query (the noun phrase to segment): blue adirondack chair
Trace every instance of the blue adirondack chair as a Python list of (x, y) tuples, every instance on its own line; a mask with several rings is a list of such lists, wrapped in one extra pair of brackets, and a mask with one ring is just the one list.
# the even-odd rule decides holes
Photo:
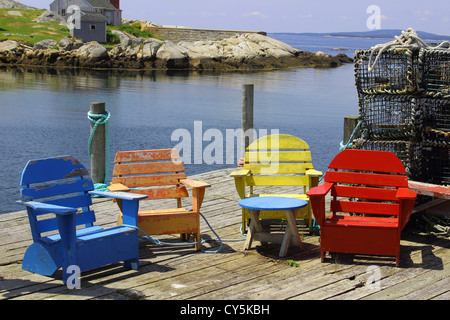
[[(70, 156), (29, 161), (21, 175), (21, 197), (19, 203), (26, 206), (33, 240), (33, 244), (28, 247), (23, 260), (22, 269), (45, 276), (51, 276), (62, 266), (64, 284), (71, 275), (68, 271), (68, 267), (75, 266), (81, 271), (93, 269), (109, 264), (124, 261), (125, 266), (136, 270), (139, 265), (138, 232), (133, 226), (137, 226), (137, 213), (140, 200), (147, 196), (129, 193), (92, 191), (94, 187), (92, 181), (86, 168), (74, 158)], [(124, 226), (118, 226), (107, 229), (92, 225), (95, 221), (95, 213), (90, 208), (92, 201), (90, 195), (95, 195), (114, 198), (123, 203)]]

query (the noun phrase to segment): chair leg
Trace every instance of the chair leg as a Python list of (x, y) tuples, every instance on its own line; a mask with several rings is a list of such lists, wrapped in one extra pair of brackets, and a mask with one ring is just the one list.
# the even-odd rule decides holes
[(188, 233), (184, 233), (180, 234), (180, 240), (183, 242), (187, 242), (189, 239), (190, 234)]
[[(200, 231), (198, 231), (194, 233), (194, 242), (200, 242)], [(194, 246), (196, 251), (199, 251), (201, 248), (201, 243), (196, 243)]]
[(129, 269), (137, 270), (139, 267), (139, 259), (137, 258), (135, 259), (133, 259), (124, 261), (124, 266)]

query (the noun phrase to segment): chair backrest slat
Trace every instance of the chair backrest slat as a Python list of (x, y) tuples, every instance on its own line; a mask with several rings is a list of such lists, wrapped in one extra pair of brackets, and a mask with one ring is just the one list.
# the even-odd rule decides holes
[(252, 151), (246, 152), (245, 159), (246, 163), (254, 164), (263, 163), (269, 163), (298, 162), (308, 162), (312, 161), (312, 159), (310, 151), (278, 151), (276, 148), (271, 151), (264, 150), (256, 151)]
[(353, 150), (347, 149), (346, 152), (339, 153), (332, 161), (328, 167), (329, 169), (352, 170), (376, 172), (394, 173), (401, 174), (405, 174), (406, 172), (405, 168), (402, 163), (394, 153), (386, 151), (379, 151), (375, 153), (369, 153), (368, 150)]
[(155, 161), (166, 160), (171, 160), (175, 162), (179, 162), (181, 158), (177, 150), (175, 149), (157, 149), (153, 150), (149, 150), (127, 151), (121, 151), (116, 154), (114, 161), (116, 163), (139, 162)]
[(331, 211), (336, 212), (356, 213), (361, 214), (381, 215), (394, 216), (399, 216), (399, 205), (391, 203), (370, 202), (352, 201), (341, 201), (331, 200)]
[(358, 198), (364, 195), (364, 199), (372, 200), (395, 201), (396, 199), (396, 195), (397, 189), (372, 188), (368, 187), (348, 186), (339, 185), (333, 187), (331, 195), (334, 197)]
[(26, 167), (26, 171), (23, 172), (21, 179), (21, 185), (31, 184), (63, 179), (67, 179), (85, 176), (89, 176), (88, 170), (76, 159), (70, 156), (61, 157), (29, 161)]
[(144, 186), (164, 186), (175, 185), (179, 183), (180, 179), (186, 179), (186, 173), (179, 173), (177, 174), (173, 174), (140, 176), (118, 177), (113, 177), (112, 183), (122, 183), (130, 188), (134, 188)]
[(304, 186), (309, 184), (309, 180), (307, 176), (262, 176), (255, 175), (253, 176), (246, 177), (246, 185), (249, 186)]
[(330, 182), (352, 184), (356, 184), (378, 186), (404, 187), (408, 187), (408, 183), (407, 176), (397, 175), (382, 174), (368, 173), (352, 172), (342, 171), (327, 171), (325, 175), (325, 181)]
[(168, 162), (162, 162), (140, 163), (133, 163), (117, 164), (114, 166), (113, 175), (116, 176), (147, 174), (165, 173), (182, 172), (184, 171), (184, 164), (174, 163), (170, 161)]
[(22, 201), (31, 201), (33, 200), (38, 201), (41, 199), (49, 198), (65, 194), (77, 193), (92, 190), (94, 185), (90, 179), (82, 179), (78, 180), (63, 181), (47, 184), (49, 185), (39, 185), (31, 187), (24, 187), (22, 190)]

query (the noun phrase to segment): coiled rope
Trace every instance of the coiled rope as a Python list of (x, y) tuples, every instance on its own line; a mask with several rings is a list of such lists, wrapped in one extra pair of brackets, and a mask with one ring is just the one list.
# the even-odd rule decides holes
[(90, 121), (94, 123), (89, 139), (88, 144), (88, 149), (89, 159), (91, 159), (91, 151), (92, 141), (98, 126), (104, 124), (105, 126), (105, 143), (106, 163), (104, 183), (98, 183), (94, 185), (95, 190), (106, 191), (107, 184), (109, 171), (110, 162), (109, 155), (109, 122), (111, 115), (109, 111), (105, 111), (107, 114), (93, 114), (90, 112), (88, 112), (87, 116)]
[[(402, 34), (399, 36), (395, 36), (395, 40), (392, 41), (385, 44), (379, 44), (371, 48), (371, 52), (368, 65), (368, 71), (371, 72), (373, 71), (375, 67), (383, 52), (387, 50), (392, 47), (398, 49), (407, 48), (405, 49), (418, 48), (427, 48), (438, 49), (448, 47), (449, 43), (448, 41), (443, 42), (437, 46), (432, 47), (423, 41), (418, 35), (414, 29), (410, 28), (406, 31), (402, 31)], [(377, 57), (373, 60), (374, 54), (378, 51)]]

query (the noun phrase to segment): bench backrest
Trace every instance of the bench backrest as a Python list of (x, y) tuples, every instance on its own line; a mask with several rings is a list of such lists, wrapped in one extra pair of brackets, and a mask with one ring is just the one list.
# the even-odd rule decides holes
[(278, 135), (271, 135), (260, 138), (249, 145), (245, 154), (245, 163), (242, 169), (251, 171), (252, 175), (245, 178), (245, 185), (250, 187), (261, 186), (298, 186), (303, 187), (302, 193), (306, 192), (306, 187), (310, 187), (310, 179), (305, 175), (306, 171), (313, 168), (312, 159), (310, 149), (308, 144), (300, 138), (289, 135), (282, 134)]
[[(94, 186), (87, 170), (78, 160), (70, 156), (59, 157), (29, 161), (21, 174), (21, 183), (20, 200), (24, 202), (34, 201), (39, 202), (69, 207), (78, 208), (78, 212), (76, 216), (76, 221), (77, 225), (82, 225), (91, 226), (95, 219), (95, 213), (89, 209), (92, 204), (91, 196), (86, 192), (93, 190)], [(58, 230), (55, 216), (52, 214), (43, 214), (29, 208), (28, 213), (30, 225), (34, 241), (36, 241), (45, 233)]]
[(112, 183), (120, 183), (131, 189), (133, 193), (144, 194), (148, 196), (147, 200), (162, 199), (179, 199), (190, 196), (184, 186), (180, 185), (180, 180), (186, 178), (184, 166), (180, 156), (176, 149), (160, 149), (156, 150), (120, 151), (115, 155)]
[(335, 184), (332, 190), (331, 211), (335, 214), (339, 212), (354, 213), (370, 215), (373, 217), (399, 216), (399, 204), (396, 197), (397, 189), (401, 187), (408, 188), (408, 181), (405, 169), (402, 163), (396, 155), (391, 152), (381, 151), (355, 150), (348, 149), (338, 154), (332, 161), (329, 166), (329, 170), (326, 172), (324, 180)]

